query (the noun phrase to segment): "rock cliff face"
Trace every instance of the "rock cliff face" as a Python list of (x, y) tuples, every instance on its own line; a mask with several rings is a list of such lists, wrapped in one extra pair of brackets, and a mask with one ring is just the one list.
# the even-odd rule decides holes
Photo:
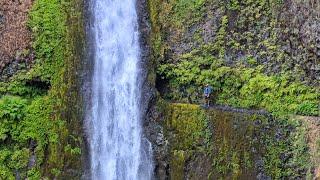
[[(319, 160), (320, 145), (315, 148), (310, 143), (310, 128), (319, 133), (319, 127), (312, 126), (298, 118), (293, 114), (311, 115), (315, 121), (319, 122), (319, 61), (320, 57), (319, 40), (319, 4), (315, 1), (278, 0), (240, 1), (236, 0), (226, 1), (205, 0), (185, 1), (168, 1), (148, 0), (151, 28), (150, 40), (151, 46), (150, 62), (151, 61), (149, 80), (159, 93), (151, 98), (144, 130), (154, 146), (154, 151), (157, 179), (215, 179), (219, 178), (256, 179), (304, 178), (317, 176), (317, 164), (314, 159)], [(213, 102), (221, 105), (226, 104), (237, 107), (256, 109), (266, 109), (270, 114), (230, 108), (222, 108), (217, 106), (210, 110), (204, 110), (192, 104), (171, 104), (171, 102), (201, 103), (202, 84), (209, 83), (214, 87)], [(301, 91), (295, 88), (306, 88)]]
[(0, 0), (0, 40), (1, 44), (0, 49), (0, 81), (5, 80), (12, 76), (18, 69), (22, 69), (27, 66), (29, 66), (34, 58), (32, 53), (30, 53), (31, 45), (31, 31), (27, 27), (28, 13), (32, 6), (32, 0), (21, 1), (12, 1)]
[[(145, 115), (144, 120), (145, 134), (152, 143), (154, 151), (155, 174), (157, 179), (185, 179), (248, 178), (261, 179), (302, 178), (319, 176), (320, 149), (318, 103), (320, 41), (319, 28), (319, 2), (312, 0), (305, 1), (291, 0), (226, 1), (210, 0), (137, 0), (141, 36), (142, 56), (141, 68), (144, 79), (142, 91), (142, 110)], [(90, 55), (83, 61), (84, 34), (82, 13), (83, 1), (69, 0), (62, 6), (60, 1), (47, 1), (33, 10), (31, 29), (27, 27), (28, 15), (33, 4), (41, 1), (14, 1), (0, 0), (0, 179), (34, 177), (78, 179), (83, 175), (81, 169), (88, 164), (85, 159), (86, 151), (82, 127), (83, 104), (90, 92), (85, 91), (90, 85), (88, 78), (91, 72)], [(264, 112), (243, 110), (221, 106), (217, 106), (209, 110), (205, 110), (196, 105), (169, 103), (173, 101), (186, 102), (200, 102), (201, 86), (207, 80), (216, 88), (213, 100), (218, 103), (256, 109), (261, 108), (269, 110), (274, 116), (270, 116)], [(313, 117), (292, 118), (287, 114), (313, 115)], [(54, 28), (50, 25), (51, 20), (55, 23)], [(54, 12), (60, 16), (49, 16)], [(42, 21), (48, 16), (50, 21)]]
[(210, 55), (216, 58), (222, 58), (228, 65), (233, 66), (240, 62), (247, 66), (255, 66), (259, 64), (263, 64), (265, 73), (272, 74), (287, 72), (297, 79), (310, 84), (319, 85), (320, 71), (319, 65), (320, 51), (319, 3), (313, 0), (304, 1), (294, 0), (277, 0), (267, 1), (263, 0), (255, 1), (248, 0), (244, 1), (233, 0), (229, 1), (208, 1), (204, 0), (190, 1), (172, 1), (162, 2), (155, 0), (150, 0), (150, 5), (154, 30), (156, 34), (154, 39), (156, 48), (155, 55), (159, 63), (175, 63), (185, 60), (183, 56), (193, 52), (194, 55), (204, 53), (200, 51), (209, 51)]
[(82, 97), (80, 93), (82, 62), (84, 42), (83, 9), (83, 2), (75, 0), (60, 1), (56, 0), (45, 1), (41, 0), (31, 1), (14, 1), (0, 0), (0, 7), (0, 108), (0, 179), (23, 179), (27, 178), (34, 179), (48, 178), (53, 179), (79, 179), (82, 174), (82, 158), (81, 154), (85, 154), (82, 133)]
[[(214, 99), (216, 103), (248, 108), (263, 108), (278, 114), (293, 113), (304, 115), (318, 115), (319, 83), (319, 39), (318, 15), (319, 5), (313, 1), (280, 1), (276, 0), (268, 1), (264, 0), (254, 1), (249, 0), (243, 1), (234, 0), (230, 1), (209, 1), (205, 0), (189, 1), (170, 1), (162, 2), (155, 0), (149, 0), (150, 17), (152, 28), (151, 38), (152, 54), (151, 58), (156, 65), (156, 86), (163, 98), (170, 100), (193, 103), (200, 103), (203, 84), (208, 83), (214, 87)], [(296, 14), (295, 18), (290, 18), (289, 14)]]
[(150, 138), (154, 146), (154, 150), (156, 169), (155, 168), (157, 179), (217, 179), (221, 178), (236, 179), (267, 179), (292, 178), (318, 177), (318, 164), (314, 161), (319, 161), (318, 155), (320, 146), (313, 144), (314, 140), (308, 142), (306, 137), (310, 137), (309, 133), (320, 133), (319, 126), (309, 126), (308, 123), (314, 123), (320, 120), (310, 121), (302, 121), (298, 118), (282, 119), (275, 119), (269, 114), (263, 111), (242, 110), (223, 106), (215, 106), (210, 109), (204, 109), (196, 105), (186, 104), (169, 104), (160, 99), (156, 105), (149, 113), (149, 121), (151, 125), (147, 127), (150, 134)]

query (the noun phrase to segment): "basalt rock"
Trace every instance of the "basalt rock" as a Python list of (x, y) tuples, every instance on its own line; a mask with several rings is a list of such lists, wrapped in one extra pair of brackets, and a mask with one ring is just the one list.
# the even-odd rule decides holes
[[(11, 62), (19, 63), (22, 62), (29, 64), (33, 59), (31, 51), (29, 51), (31, 48), (31, 31), (27, 28), (28, 13), (31, 8), (32, 4), (32, 0), (27, 0), (22, 2), (16, 1), (0, 1), (0, 42), (2, 43), (0, 47), (0, 74), (1, 78), (0, 80), (4, 80), (4, 77), (8, 77), (12, 76), (15, 72), (19, 70), (19, 67), (10, 65)], [(19, 52), (29, 52), (23, 55)]]

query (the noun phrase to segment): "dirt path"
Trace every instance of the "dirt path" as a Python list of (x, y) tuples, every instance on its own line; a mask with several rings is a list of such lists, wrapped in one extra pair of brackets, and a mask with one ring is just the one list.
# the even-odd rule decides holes
[(266, 115), (270, 115), (270, 113), (269, 113), (265, 110), (256, 110), (241, 108), (237, 108), (225, 105), (212, 105), (208, 108), (203, 105), (199, 105), (204, 109), (214, 110), (213, 109), (224, 111), (228, 111), (240, 113), (251, 114), (257, 114)]

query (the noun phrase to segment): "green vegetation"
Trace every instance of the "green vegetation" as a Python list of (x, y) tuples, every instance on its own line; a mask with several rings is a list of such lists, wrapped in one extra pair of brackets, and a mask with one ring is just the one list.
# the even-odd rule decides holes
[(207, 148), (211, 137), (210, 131), (208, 131), (207, 123), (207, 119), (204, 111), (202, 111), (199, 107), (195, 105), (183, 104), (165, 104), (161, 109), (166, 112), (165, 131), (166, 135), (169, 139), (171, 146), (170, 150), (171, 158), (170, 162), (171, 166), (171, 170), (170, 174), (171, 178), (176, 179), (184, 179), (184, 169), (186, 160), (193, 156), (193, 154), (197, 152), (206, 153)]
[(186, 158), (186, 153), (183, 151), (175, 150), (171, 153), (173, 154), (170, 164), (171, 162), (172, 167), (173, 167), (170, 175), (171, 179), (179, 180), (183, 180), (184, 178), (184, 170)]
[[(300, 62), (295, 62), (294, 57), (282, 50), (281, 43), (286, 40), (279, 36), (277, 27), (285, 23), (277, 19), (279, 15), (278, 10), (282, 8), (282, 1), (276, 0), (269, 1), (263, 0), (256, 1), (248, 0), (240, 2), (236, 0), (228, 1), (171, 1), (160, 3), (156, 0), (149, 0), (149, 6), (153, 28), (152, 37), (154, 61), (157, 65), (156, 70), (157, 78), (162, 89), (168, 89), (161, 95), (166, 99), (172, 101), (195, 103), (200, 103), (203, 84), (210, 83), (215, 89), (214, 99), (216, 103), (239, 107), (265, 109), (276, 115), (298, 114), (315, 116), (319, 115), (319, 105), (320, 95), (318, 86), (309, 86), (306, 84), (318, 84), (315, 80), (309, 77)], [(297, 66), (293, 68), (288, 64), (295, 65)], [(212, 20), (216, 24), (209, 24)], [(206, 33), (212, 34), (209, 38)], [(310, 59), (302, 59), (306, 62)]]
[[(171, 110), (164, 110), (169, 117), (166, 122), (167, 133), (171, 146), (171, 176), (179, 178), (186, 177), (182, 174), (190, 170), (190, 161), (198, 162), (201, 153), (209, 153), (212, 168), (209, 177), (240, 178), (242, 173), (250, 173), (254, 164), (252, 155), (261, 153), (266, 174), (274, 179), (301, 178), (311, 177), (312, 166), (306, 137), (307, 129), (300, 120), (292, 119), (291, 115), (319, 116), (320, 88), (314, 70), (311, 66), (317, 67), (318, 58), (315, 53), (314, 36), (304, 34), (305, 29), (300, 27), (301, 22), (296, 19), (291, 19), (292, 15), (304, 17), (296, 8), (308, 9), (308, 17), (317, 16), (311, 13), (316, 9), (311, 7), (305, 8), (306, 3), (290, 3), (285, 5), (282, 0), (232, 0), (228, 1), (210, 0), (193, 1), (177, 0), (162, 1), (156, 0), (148, 0), (152, 26), (151, 40), (152, 50), (152, 60), (155, 67), (155, 83), (163, 99), (170, 102), (197, 104), (203, 103), (202, 98), (203, 85), (209, 83), (214, 89), (212, 101), (217, 104), (253, 109), (264, 109), (272, 113), (274, 119), (258, 117), (245, 118), (240, 116), (241, 122), (231, 122), (225, 113), (209, 111), (205, 112), (194, 106), (175, 104), (171, 105)], [(251, 123), (259, 119), (263, 121), (257, 126)], [(233, 127), (241, 124), (244, 132)], [(259, 143), (253, 141), (255, 135), (258, 136)], [(257, 153), (250, 153), (253, 147)], [(215, 131), (209, 130), (210, 125)], [(194, 122), (199, 122), (196, 127)]]
[[(217, 111), (210, 111), (206, 112), (199, 107), (199, 106), (187, 104), (171, 104), (165, 108), (167, 117), (165, 124), (166, 137), (169, 139), (171, 156), (170, 167), (170, 176), (175, 179), (182, 179), (188, 174), (194, 174), (193, 169), (188, 170), (192, 172), (185, 172), (187, 163), (195, 161), (197, 160), (195, 158), (201, 154), (207, 159), (209, 159), (210, 174), (207, 175), (215, 178), (230, 176), (237, 178), (241, 176), (244, 171), (253, 171), (252, 159), (252, 155), (249, 153), (252, 147), (258, 145), (252, 145), (252, 141), (254, 132), (253, 123), (255, 119), (262, 118), (255, 116), (249, 116)], [(234, 125), (244, 120), (249, 120), (247, 124), (238, 129), (234, 129)]]
[[(29, 151), (27, 148), (23, 148), (19, 147), (19, 144), (26, 144), (26, 141), (20, 137), (21, 127), (20, 122), (24, 119), (25, 115), (24, 109), (27, 103), (27, 101), (17, 97), (6, 96), (0, 100), (0, 140), (1, 144), (0, 149), (0, 179), (14, 179), (14, 174), (10, 172), (10, 169), (17, 170), (21, 170), (27, 166), (28, 160)], [(15, 145), (7, 146), (2, 146), (6, 142), (14, 142)]]
[[(29, 106), (28, 100), (15, 96), (5, 96), (1, 98), (0, 102), (1, 112), (0, 110), (1, 138), (2, 144), (0, 147), (0, 153), (4, 155), (1, 161), (2, 166), (1, 168), (0, 175), (1, 179), (14, 179), (15, 175), (15, 171), (19, 172), (20, 176), (24, 178), (28, 177), (33, 179), (33, 175), (27, 175), (27, 167), (29, 160), (31, 154), (36, 153), (37, 157), (37, 163), (33, 170), (32, 168), (33, 173), (39, 174), (40, 169), (40, 165), (44, 163), (45, 151), (49, 144), (54, 144), (58, 143), (58, 133), (54, 128), (56, 127), (63, 128), (63, 124), (57, 124), (63, 122), (59, 121), (52, 121), (51, 115), (52, 109), (52, 103), (49, 99), (39, 98), (33, 99)], [(36, 142), (37, 146), (34, 150), (29, 148), (31, 140)]]
[(202, 157), (206, 157), (204, 161), (209, 163), (204, 168), (210, 168), (209, 174), (201, 174), (215, 179), (230, 177), (234, 179), (255, 177), (257, 162), (258, 157), (264, 162), (259, 166), (264, 168), (266, 174), (274, 179), (296, 178), (310, 176), (310, 171), (312, 167), (306, 139), (306, 128), (300, 121), (293, 118), (287, 119), (280, 119), (274, 120), (269, 117), (264, 115), (229, 112), (214, 110), (202, 110), (199, 106), (187, 104), (169, 104), (161, 106), (159, 110), (165, 112), (166, 116), (164, 124), (166, 138), (168, 138), (170, 146), (170, 176), (175, 179), (181, 179), (199, 173), (192, 164), (198, 161)]
[[(76, 124), (72, 121), (78, 121), (77, 109), (69, 106), (69, 103), (79, 103), (75, 97), (77, 96), (76, 87), (75, 71), (79, 66), (77, 61), (76, 46), (81, 46), (83, 37), (77, 37), (81, 32), (81, 16), (79, 2), (76, 0), (35, 0), (29, 16), (29, 26), (33, 34), (33, 49), (37, 58), (31, 70), (22, 70), (8, 81), (0, 83), (0, 141), (2, 141), (0, 147), (0, 179), (15, 179), (16, 175), (22, 178), (37, 179), (44, 177), (52, 178), (57, 177), (63, 177), (64, 175), (62, 170), (66, 168), (76, 168), (80, 171), (81, 164), (79, 162), (81, 139), (79, 134), (81, 123)], [(28, 166), (30, 159), (33, 154), (36, 160), (32, 166)], [(67, 111), (73, 111), (73, 113), (68, 114)], [(72, 97), (73, 102), (69, 101)]]
[[(311, 115), (315, 116), (319, 114), (318, 106), (320, 95), (315, 88), (312, 88), (298, 82), (290, 82), (290, 78), (284, 75), (277, 75), (269, 76), (265, 75), (261, 72), (262, 67), (251, 68), (241, 67), (241, 64), (236, 68), (226, 66), (221, 63), (216, 63), (214, 59), (199, 57), (192, 57), (195, 59), (187, 59), (176, 65), (160, 65), (158, 72), (163, 78), (169, 79), (169, 85), (173, 92), (165, 94), (165, 98), (186, 102), (188, 99), (194, 102), (200, 103), (203, 84), (207, 83), (211, 84), (216, 92), (215, 97), (216, 104), (225, 104), (237, 107), (254, 108), (264, 108), (276, 115), (285, 114), (292, 114)], [(200, 69), (200, 67), (209, 65), (209, 69)]]
[[(170, 142), (170, 175), (172, 179), (182, 179), (186, 164), (191, 160), (197, 160), (199, 153), (209, 159), (211, 171), (208, 177), (226, 177), (237, 178), (246, 173), (252, 173), (254, 165), (253, 154), (249, 153), (253, 148), (262, 156), (266, 173), (274, 179), (301, 178), (306, 177), (311, 170), (306, 137), (306, 128), (300, 121), (288, 118), (288, 114), (319, 116), (319, 83), (315, 81), (308, 65), (318, 61), (317, 56), (313, 52), (316, 47), (310, 39), (301, 44), (297, 27), (291, 27), (298, 22), (292, 22), (286, 18), (287, 14), (281, 14), (284, 6), (281, 0), (232, 0), (228, 1), (210, 0), (148, 0), (152, 27), (151, 41), (152, 45), (152, 63), (156, 65), (156, 71), (148, 80), (161, 81), (157, 86), (164, 86), (167, 91), (161, 94), (166, 100), (182, 102), (200, 103), (203, 83), (210, 83), (214, 88), (214, 103), (254, 109), (266, 109), (274, 115), (275, 120), (255, 115), (248, 117), (223, 112), (205, 111), (194, 105), (180, 104), (162, 105), (166, 119), (164, 126), (166, 135)], [(67, 169), (73, 168), (80, 173), (81, 169), (80, 159), (82, 142), (80, 137), (81, 127), (79, 120), (81, 101), (78, 94), (76, 72), (80, 65), (78, 54), (83, 42), (82, 32), (81, 1), (75, 0), (35, 0), (30, 15), (29, 26), (33, 34), (33, 48), (36, 58), (32, 69), (22, 70), (7, 82), (0, 82), (0, 179), (13, 179), (17, 176), (30, 179), (48, 178), (53, 179), (68, 179)], [(37, 158), (34, 165), (30, 165), (33, 155)], [(318, 153), (320, 148), (320, 139), (317, 143)], [(255, 136), (259, 136), (259, 142), (254, 141)], [(258, 127), (253, 123), (261, 121)], [(80, 176), (76, 173), (72, 177)]]
[(173, 145), (174, 149), (184, 150), (195, 149), (199, 144), (203, 144), (206, 136), (208, 136), (206, 133), (206, 117), (203, 111), (199, 109), (199, 107), (195, 105), (179, 104), (171, 104), (170, 107), (170, 115), (169, 113), (170, 120), (166, 123), (167, 128), (176, 132), (176, 136), (173, 140)]
[(275, 122), (278, 128), (275, 132), (274, 130), (275, 137), (271, 137), (265, 136), (264, 139), (266, 149), (264, 157), (265, 168), (269, 175), (271, 175), (273, 179), (292, 178), (298, 178), (310, 176), (310, 171), (313, 166), (310, 159), (309, 148), (307, 144), (306, 135), (306, 128), (301, 121), (293, 118), (287, 119), (279, 119)]

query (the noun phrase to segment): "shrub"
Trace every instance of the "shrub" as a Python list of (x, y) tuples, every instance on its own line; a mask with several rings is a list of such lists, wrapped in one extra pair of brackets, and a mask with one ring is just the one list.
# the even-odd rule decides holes
[[(237, 107), (252, 108), (258, 109), (262, 108), (271, 112), (276, 116), (288, 114), (314, 115), (318, 115), (319, 111), (317, 103), (320, 97), (315, 88), (309, 87), (298, 82), (292, 82), (286, 75), (274, 75), (270, 76), (266, 75), (262, 72), (262, 66), (258, 66), (254, 68), (248, 68), (243, 66), (233, 67), (224, 66), (219, 60), (210, 58), (205, 55), (201, 57), (191, 54), (187, 56), (187, 60), (184, 60), (173, 65), (162, 65), (158, 72), (163, 79), (168, 79), (172, 91), (165, 95), (165, 97), (184, 102), (190, 101), (200, 103), (202, 88), (204, 83), (208, 83), (213, 86), (216, 102), (220, 104), (225, 104)], [(207, 67), (211, 62), (211, 66)]]

